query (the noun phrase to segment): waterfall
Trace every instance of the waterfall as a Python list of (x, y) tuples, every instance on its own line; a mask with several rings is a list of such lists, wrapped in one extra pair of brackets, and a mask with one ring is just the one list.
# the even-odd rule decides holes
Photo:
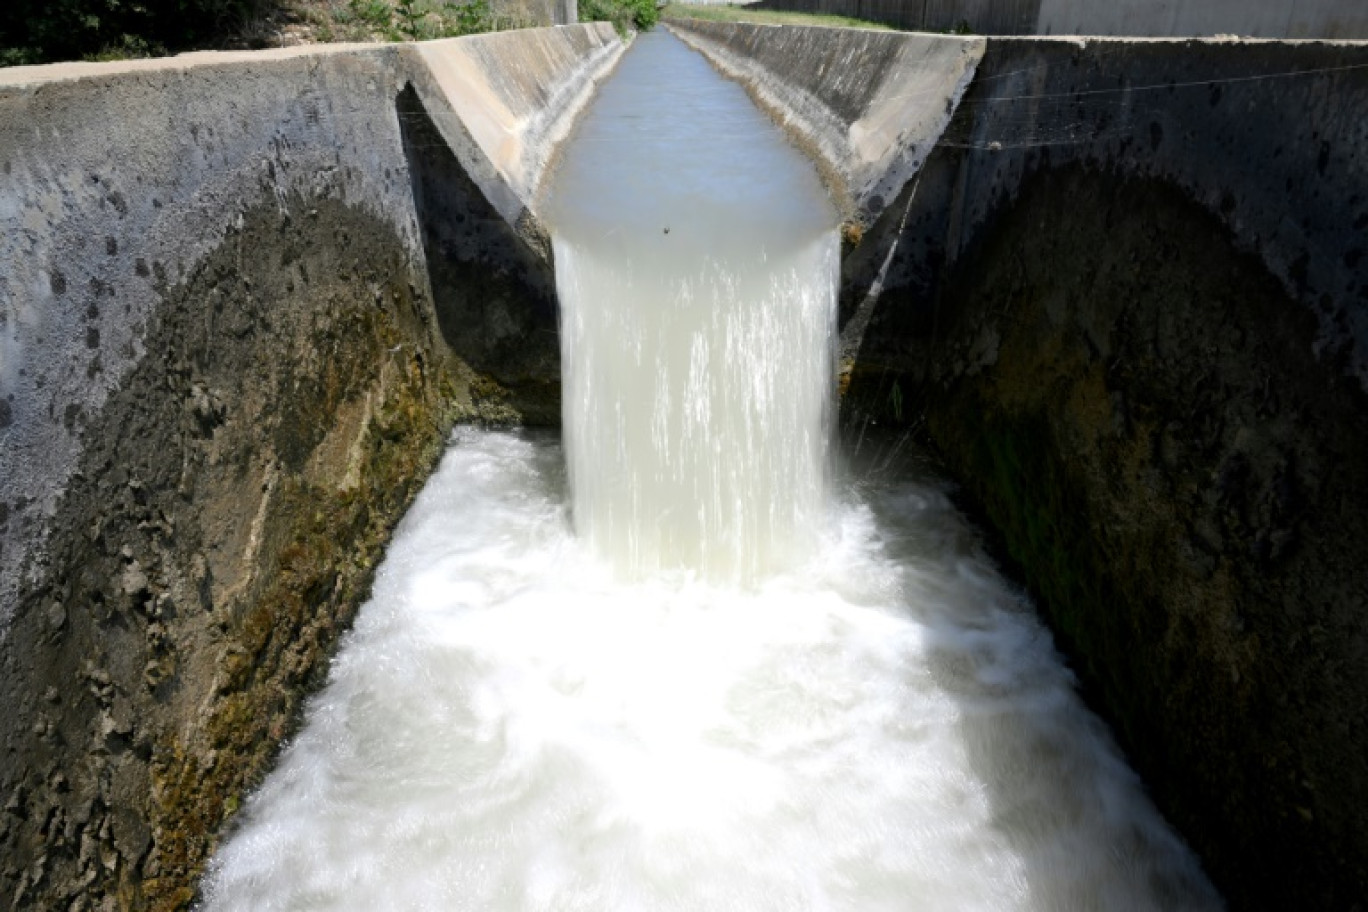
[(249, 804), (210, 868), (204, 906), (213, 912), (447, 912), (798, 910), (1043, 912), (1056, 909), (1215, 910), (1221, 905), (1190, 853), (1165, 824), (1101, 726), (1073, 692), (1073, 679), (1019, 591), (999, 577), (938, 478), (871, 473), (858, 486), (832, 478), (833, 300), (838, 265), (832, 213), (811, 170), (741, 94), (671, 37), (641, 36), (574, 139), (551, 200), (564, 346), (564, 433), (462, 429), (402, 524), (304, 729)]
[[(677, 568), (694, 569), (708, 579), (751, 582), (813, 550), (829, 488), (833, 379), (834, 304), (838, 249), (833, 231), (791, 249), (769, 253), (758, 241), (696, 262), (664, 256), (618, 259), (577, 238), (555, 237), (555, 251), (562, 316), (564, 438), (575, 529), (592, 551), (635, 578)], [(649, 237), (638, 245), (664, 245)]]
[(683, 569), (711, 580), (749, 583), (812, 552), (829, 491), (834, 387), (835, 302), (840, 257), (835, 214), (813, 170), (733, 85), (715, 77), (700, 58), (669, 37), (653, 36), (650, 58), (632, 54), (595, 101), (558, 170), (548, 202), (561, 312), (563, 423), (574, 527), (591, 551), (631, 578)]

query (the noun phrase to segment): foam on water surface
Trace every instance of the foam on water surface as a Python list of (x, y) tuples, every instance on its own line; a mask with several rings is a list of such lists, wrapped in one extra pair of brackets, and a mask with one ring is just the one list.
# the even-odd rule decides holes
[(560, 449), (553, 436), (463, 430), (398, 532), (375, 587), (299, 737), (244, 812), (244, 822), (215, 858), (206, 907), (217, 910), (1062, 909), (1208, 909), (1220, 906), (1188, 852), (1166, 827), (1094, 718), (1082, 706), (1046, 634), (1018, 595), (995, 574), (938, 483), (917, 480), (847, 489), (814, 559), (749, 589), (709, 584), (683, 573), (626, 583), (587, 553), (567, 522)]

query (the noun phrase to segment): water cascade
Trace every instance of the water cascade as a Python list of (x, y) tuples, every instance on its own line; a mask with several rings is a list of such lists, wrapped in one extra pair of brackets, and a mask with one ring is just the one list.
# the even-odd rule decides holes
[(546, 209), (553, 227), (562, 324), (564, 434), (575, 528), (592, 551), (631, 575), (688, 567), (712, 579), (752, 580), (811, 546), (828, 487), (838, 245), (835, 215), (814, 172), (733, 85), (716, 78), (700, 58), (669, 37), (649, 36), (651, 56), (633, 55), (603, 91), (561, 167)]
[(737, 89), (667, 35), (641, 36), (576, 135), (549, 202), (563, 310), (565, 427), (562, 435), (463, 429), (397, 533), (373, 590), (299, 736), (249, 804), (211, 866), (203, 906), (215, 910), (841, 910), (1214, 909), (1221, 905), (1191, 855), (1163, 822), (1097, 720), (1080, 704), (1070, 676), (1023, 597), (999, 578), (935, 477), (862, 469), (858, 452), (840, 477), (831, 472), (832, 297), (837, 259), (832, 214), (809, 167)]

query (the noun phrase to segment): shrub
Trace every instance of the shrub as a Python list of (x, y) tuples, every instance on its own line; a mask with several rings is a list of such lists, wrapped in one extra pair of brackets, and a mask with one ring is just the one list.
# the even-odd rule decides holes
[(611, 21), (620, 34), (625, 34), (630, 30), (644, 31), (653, 27), (658, 19), (659, 11), (655, 0), (580, 0), (578, 5), (580, 21)]
[(358, 40), (372, 40), (377, 37), (399, 41), (454, 37), (494, 30), (495, 22), (488, 0), (464, 0), (460, 2), (448, 0), (349, 0), (348, 7), (339, 20), (345, 26), (351, 26), (349, 37)]
[[(226, 39), (240, 38), (242, 30), (280, 0), (0, 0), (0, 67), (72, 59), (114, 59), (155, 56), (192, 48), (221, 46)], [(352, 40), (415, 40), (459, 36), (522, 24), (510, 19), (496, 22), (489, 0), (350, 0), (332, 6), (319, 34), (337, 35)]]

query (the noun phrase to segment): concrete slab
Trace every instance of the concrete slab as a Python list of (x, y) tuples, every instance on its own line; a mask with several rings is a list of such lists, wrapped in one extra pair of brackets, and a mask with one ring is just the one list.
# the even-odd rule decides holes
[[(594, 23), (572, 28), (497, 33), (473, 39), (454, 39), (416, 44), (412, 50), (430, 72), (435, 87), (508, 192), (489, 189), (489, 196), (511, 225), (530, 207), (555, 145), (563, 139), (592, 94), (595, 83), (607, 75), (625, 47), (609, 23)], [(445, 134), (454, 132), (451, 118), (437, 115), (433, 119)], [(448, 140), (459, 156), (465, 137), (448, 134)]]

